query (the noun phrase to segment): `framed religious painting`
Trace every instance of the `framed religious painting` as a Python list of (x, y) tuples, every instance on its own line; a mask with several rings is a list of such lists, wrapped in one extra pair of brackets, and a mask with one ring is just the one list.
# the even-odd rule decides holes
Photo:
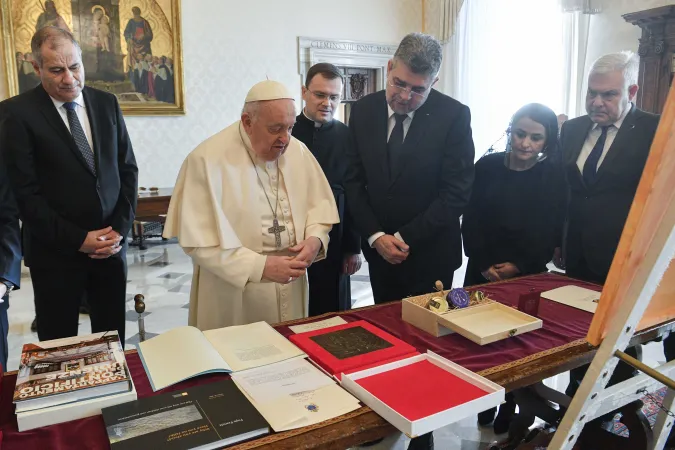
[(31, 38), (38, 29), (47, 26), (55, 26), (71, 31), (81, 47), (87, 85), (114, 94), (126, 115), (178, 115), (185, 114), (181, 41), (180, 0), (0, 0), (6, 74), (9, 95), (13, 96), (34, 88), (40, 82), (32, 65)]

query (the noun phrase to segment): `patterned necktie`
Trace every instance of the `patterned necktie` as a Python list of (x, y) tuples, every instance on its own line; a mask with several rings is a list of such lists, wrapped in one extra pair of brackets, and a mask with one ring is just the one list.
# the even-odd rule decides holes
[(77, 104), (74, 102), (68, 102), (63, 105), (67, 112), (67, 117), (71, 133), (77, 146), (85, 160), (89, 168), (94, 175), (96, 175), (96, 169), (94, 155), (92, 150), (89, 144), (76, 112)]
[(395, 121), (395, 125), (392, 131), (387, 145), (390, 167), (390, 174), (393, 175), (398, 166), (398, 162), (403, 144), (404, 138), (403, 122), (408, 116), (405, 114), (398, 114), (394, 113)]
[(591, 185), (595, 182), (597, 174), (597, 167), (604, 150), (608, 130), (613, 125), (601, 127), (601, 134), (588, 157), (583, 168), (583, 177), (587, 186)]

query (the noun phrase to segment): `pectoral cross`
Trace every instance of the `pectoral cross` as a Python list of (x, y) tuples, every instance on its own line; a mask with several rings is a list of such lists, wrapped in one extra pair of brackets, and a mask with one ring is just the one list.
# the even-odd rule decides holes
[(277, 248), (281, 248), (281, 232), (285, 231), (287, 227), (283, 226), (279, 226), (279, 224), (277, 219), (276, 216), (273, 220), (273, 226), (269, 228), (268, 227), (268, 232), (275, 235), (275, 240), (276, 246)]

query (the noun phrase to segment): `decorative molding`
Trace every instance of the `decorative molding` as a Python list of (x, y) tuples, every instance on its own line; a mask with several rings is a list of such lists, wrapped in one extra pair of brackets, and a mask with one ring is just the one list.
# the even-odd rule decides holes
[(599, 4), (602, 2), (595, 0), (560, 0), (560, 4), (563, 12), (580, 12), (583, 14), (597, 14), (602, 12), (602, 6)]
[(367, 75), (361, 74), (355, 74), (350, 77), (350, 85), (353, 98), (358, 99), (362, 98), (364, 96), (365, 88), (367, 77)]
[(649, 53), (649, 49), (650, 45), (649, 43), (640, 43), (638, 49), (638, 54), (640, 57), (644, 57), (645, 56)]
[(376, 74), (375, 85), (375, 91), (384, 89), (386, 81), (386, 69), (388, 61), (392, 58), (397, 48), (397, 44), (391, 44), (315, 38), (298, 36), (299, 64), (298, 70), (301, 77), (301, 84), (304, 84), (306, 73), (312, 65), (322, 62), (328, 62), (340, 67), (374, 69)]
[(393, 55), (396, 49), (395, 45), (391, 45), (371, 43), (365, 43), (350, 41), (341, 41), (321, 39), (301, 38), (301, 45), (306, 43), (308, 47), (323, 50), (327, 50), (346, 51), (362, 53), (388, 54)]

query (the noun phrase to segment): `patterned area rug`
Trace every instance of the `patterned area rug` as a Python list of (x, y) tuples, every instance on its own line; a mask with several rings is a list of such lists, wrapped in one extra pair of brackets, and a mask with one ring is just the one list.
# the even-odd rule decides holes
[[(646, 397), (643, 397), (642, 400), (644, 404), (642, 411), (644, 413), (650, 424), (653, 427), (657, 418), (658, 413), (660, 410), (660, 406)], [(618, 413), (614, 420), (614, 428), (613, 432), (618, 435), (626, 437), (629, 435), (628, 430), (620, 421), (621, 416)], [(666, 393), (667, 388), (664, 387), (652, 394), (654, 398), (658, 400), (659, 404), (662, 403)]]

